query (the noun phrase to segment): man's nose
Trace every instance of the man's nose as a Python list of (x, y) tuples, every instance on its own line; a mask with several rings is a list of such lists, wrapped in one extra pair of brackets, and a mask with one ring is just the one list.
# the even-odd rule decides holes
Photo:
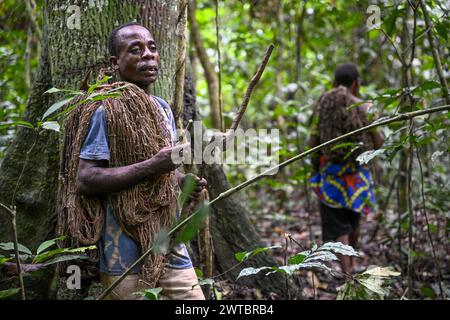
[(152, 60), (155, 59), (155, 53), (154, 53), (147, 47), (146, 46), (143, 54), (142, 57), (144, 59), (148, 59)]

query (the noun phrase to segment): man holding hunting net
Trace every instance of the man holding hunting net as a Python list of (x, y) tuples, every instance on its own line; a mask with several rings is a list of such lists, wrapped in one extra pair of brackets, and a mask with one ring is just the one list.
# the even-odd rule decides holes
[[(368, 169), (356, 161), (357, 156), (364, 151), (380, 147), (383, 139), (377, 129), (352, 136), (338, 145), (325, 148), (312, 160), (316, 173), (311, 180), (311, 185), (319, 198), (323, 241), (336, 241), (356, 247), (359, 234), (359, 227), (360, 215), (370, 213), (374, 208), (375, 201), (372, 178)], [(313, 147), (344, 134), (368, 125), (367, 112), (370, 104), (363, 104), (351, 106), (360, 102), (359, 95), (360, 82), (357, 68), (352, 64), (344, 64), (336, 68), (333, 89), (323, 94), (318, 100), (314, 110), (311, 137), (308, 144)], [(340, 256), (343, 271), (350, 274), (354, 271), (354, 258), (347, 256)]]
[[(175, 122), (170, 106), (161, 98), (149, 95), (149, 85), (156, 81), (159, 69), (159, 54), (153, 37), (148, 29), (134, 22), (118, 27), (111, 32), (109, 39), (110, 62), (120, 81), (103, 87), (109, 90), (127, 85), (118, 98), (109, 98), (99, 102), (92, 101), (83, 104), (72, 110), (65, 124), (65, 137), (60, 176), (58, 234), (70, 236), (70, 244), (76, 246), (96, 244), (98, 248), (98, 269), (104, 290), (121, 275), (151, 246), (155, 236), (161, 228), (170, 229), (177, 215), (176, 200), (185, 176), (176, 169), (182, 163), (174, 163), (172, 154), (182, 154), (186, 145), (175, 146), (176, 134)], [(149, 255), (143, 264), (135, 268), (106, 298), (111, 299), (139, 299), (135, 292), (148, 288), (162, 287), (161, 297), (165, 299), (205, 299), (199, 285), (194, 286), (198, 281), (185, 245), (180, 243), (166, 255), (158, 254)], [(206, 180), (196, 177), (197, 186), (192, 197), (197, 198), (206, 184)]]

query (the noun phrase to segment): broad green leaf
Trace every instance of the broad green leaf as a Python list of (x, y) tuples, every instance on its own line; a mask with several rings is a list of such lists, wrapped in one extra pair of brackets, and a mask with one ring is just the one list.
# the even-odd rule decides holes
[(181, 192), (179, 198), (180, 207), (183, 207), (185, 203), (188, 199), (190, 195), (195, 189), (197, 185), (197, 183), (195, 177), (191, 174), (186, 174), (184, 178), (183, 183), (183, 187)]
[(54, 130), (52, 131), (60, 132), (60, 126), (58, 122), (56, 121), (47, 121), (49, 122), (45, 122), (42, 124), (42, 128), (49, 130)]
[(268, 247), (260, 247), (248, 252), (240, 252), (235, 254), (235, 258), (240, 262), (242, 262), (253, 257), (254, 256), (258, 254), (266, 251), (272, 249), (277, 248), (281, 248), (281, 246), (272, 246)]
[(353, 147), (358, 144), (354, 142), (343, 142), (345, 143), (340, 143), (332, 147), (330, 150), (331, 151), (338, 150), (336, 149), (347, 147)]
[(413, 89), (412, 92), (414, 94), (425, 91), (433, 90), (434, 89), (441, 88), (441, 84), (439, 82), (431, 80), (427, 81)]
[(0, 256), (0, 266), (1, 266), (6, 262), (12, 260), (12, 258), (10, 258), (2, 256), (1, 258)]
[(14, 121), (16, 122), (5, 123), (1, 123), (0, 126), (0, 130), (1, 130), (14, 126), (21, 126), (33, 129), (35, 128), (34, 125), (28, 122), (24, 121)]
[(273, 268), (271, 267), (265, 267), (257, 268), (249, 267), (241, 270), (237, 278), (238, 279), (245, 276), (248, 276), (256, 274), (263, 270), (273, 270)]
[(205, 279), (199, 279), (197, 284), (195, 284), (191, 287), (195, 287), (197, 285), (203, 286), (204, 285), (210, 285), (210, 286), (214, 285), (215, 281), (215, 280), (211, 278), (207, 278)]
[(180, 233), (175, 242), (177, 245), (177, 243), (190, 241), (198, 232), (201, 226), (202, 221), (205, 219), (209, 212), (209, 205), (207, 204), (202, 204), (200, 208), (195, 215), (195, 216), (190, 219)]
[[(6, 243), (0, 243), (0, 248), (1, 250), (10, 251), (14, 251), (14, 244), (13, 242), (10, 242)], [(18, 251), (24, 253), (28, 255), (32, 255), (32, 253), (28, 248), (21, 244), (18, 244)]]
[(14, 289), (9, 289), (0, 291), (0, 299), (5, 299), (9, 297), (13, 296), (20, 292), (20, 288), (12, 288)]
[(153, 250), (156, 254), (163, 253), (161, 254), (165, 254), (169, 251), (170, 238), (167, 230), (163, 228), (157, 234), (154, 239), (153, 244)]
[(72, 94), (68, 94), (70, 95), (67, 95), (62, 99), (56, 102), (49, 108), (47, 110), (44, 114), (42, 118), (42, 121), (50, 115), (57, 111), (73, 99), (76, 95)]
[(93, 95), (85, 100), (89, 100), (98, 101), (104, 100), (110, 98), (116, 98), (121, 96), (121, 94), (119, 93), (101, 93), (103, 94), (99, 94)]
[(367, 278), (363, 278), (357, 279), (358, 282), (365, 287), (378, 295), (382, 298), (389, 293), (388, 289), (383, 287), (384, 283), (384, 280), (376, 277), (369, 277)]
[(56, 93), (63, 92), (75, 95), (79, 95), (83, 93), (81, 91), (66, 89), (62, 89), (54, 88), (54, 87), (43, 93), (46, 94), (51, 94)]
[(149, 300), (157, 300), (159, 299), (159, 295), (162, 290), (162, 288), (158, 287), (157, 288), (153, 288), (144, 290), (142, 293), (145, 298)]
[(332, 268), (330, 268), (324, 264), (319, 262), (306, 262), (302, 263), (293, 265), (283, 266), (276, 268), (276, 271), (281, 271), (287, 273), (288, 275), (292, 275), (295, 271), (302, 269), (308, 269), (325, 270), (330, 272)]
[(202, 278), (203, 276), (203, 272), (202, 270), (198, 268), (194, 268), (197, 278)]
[(333, 252), (348, 256), (354, 256), (359, 257), (359, 255), (351, 246), (343, 244), (344, 243), (338, 242), (328, 242), (324, 244), (317, 250), (324, 250)]
[(307, 251), (299, 253), (298, 253), (290, 257), (289, 256), (288, 263), (291, 264), (298, 264), (303, 262), (308, 255), (310, 253)]
[(317, 251), (306, 257), (305, 262), (309, 262), (314, 260), (329, 261), (335, 261), (339, 260), (336, 256), (336, 255), (331, 252), (327, 251)]
[(63, 240), (68, 237), (66, 236), (61, 236), (59, 237), (54, 239), (48, 240), (42, 243), (41, 244), (38, 248), (37, 251), (37, 255), (41, 254), (44, 251), (55, 244), (58, 240)]
[(362, 165), (367, 163), (377, 156), (381, 155), (381, 154), (385, 153), (386, 149), (379, 149), (375, 150), (369, 150), (364, 152), (358, 156), (356, 160)]
[(41, 263), (45, 266), (51, 265), (60, 262), (69, 261), (73, 260), (82, 259), (88, 259), (88, 257), (84, 255), (70, 254), (68, 255), (60, 255), (53, 258), (43, 263)]
[(33, 263), (40, 263), (46, 261), (55, 256), (65, 253), (65, 254), (76, 253), (84, 252), (87, 250), (92, 250), (96, 249), (96, 245), (92, 245), (92, 246), (76, 248), (60, 248), (53, 250), (44, 252), (44, 253), (38, 255), (34, 258)]
[(368, 275), (380, 277), (393, 277), (398, 276), (402, 273), (393, 270), (391, 267), (375, 267), (370, 269), (369, 269), (362, 273), (362, 275)]
[(103, 78), (92, 85), (88, 88), (87, 94), (89, 94), (93, 92), (96, 88), (107, 81), (113, 77), (110, 76), (104, 76)]

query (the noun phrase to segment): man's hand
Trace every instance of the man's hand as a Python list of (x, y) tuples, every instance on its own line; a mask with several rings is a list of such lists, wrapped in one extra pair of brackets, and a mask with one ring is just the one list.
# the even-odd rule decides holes
[(188, 143), (184, 144), (171, 147), (166, 147), (160, 150), (157, 154), (153, 156), (151, 160), (155, 162), (158, 169), (159, 173), (163, 174), (164, 173), (169, 173), (174, 170), (181, 165), (185, 154), (184, 150), (188, 148), (191, 145)]
[(186, 177), (189, 176), (193, 178), (195, 183), (195, 188), (190, 194), (189, 198), (192, 200), (198, 200), (201, 194), (202, 190), (206, 188), (207, 184), (207, 183), (206, 179), (202, 178), (190, 173), (190, 174), (185, 175), (177, 170), (177, 176), (179, 184), (181, 189), (183, 189)]

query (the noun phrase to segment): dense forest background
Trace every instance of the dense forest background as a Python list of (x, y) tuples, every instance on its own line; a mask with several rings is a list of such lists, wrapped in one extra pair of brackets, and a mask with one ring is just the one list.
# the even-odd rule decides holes
[[(256, 89), (241, 124), (244, 129), (276, 128), (280, 130), (279, 159), (286, 160), (305, 150), (314, 103), (321, 94), (332, 87), (333, 71), (340, 63), (353, 62), (360, 69), (362, 99), (374, 102), (370, 112), (374, 119), (450, 104), (448, 89), (450, 47), (447, 42), (450, 26), (448, 1), (379, 1), (309, 0), (226, 1), (190, 0), (186, 37), (186, 55), (189, 74), (195, 81), (196, 100), (199, 116), (207, 128), (229, 128), (249, 82), (260, 62), (268, 45), (274, 43), (275, 50)], [(379, 296), (391, 299), (444, 299), (449, 297), (449, 249), (448, 244), (450, 197), (449, 113), (445, 111), (379, 127), (385, 138), (384, 144), (378, 152), (369, 154), (367, 161), (374, 173), (378, 206), (375, 214), (363, 217), (360, 246), (357, 250), (361, 256), (359, 264), (365, 268), (371, 265), (390, 267), (401, 275), (389, 277), (389, 291), (378, 292)], [(261, 180), (237, 195), (244, 207), (264, 246), (281, 246), (270, 250), (279, 265), (286, 264), (286, 256), (302, 250), (289, 239), (294, 238), (306, 249), (322, 243), (317, 200), (308, 183), (312, 173), (311, 161), (307, 158), (282, 168), (278, 174)], [(4, 25), (0, 31), (0, 162), (4, 159), (19, 130), (28, 130), (22, 122), (27, 116), (27, 105), (37, 74), (43, 44), (42, 31), (46, 22), (43, 13), (44, 1), (36, 0), (17, 1), (0, 0), (0, 17)], [(340, 297), (337, 288), (345, 282), (325, 271), (312, 269), (293, 272), (291, 278), (304, 297), (313, 299), (333, 299)], [(263, 289), (238, 284), (217, 276), (214, 280), (215, 296), (230, 299), (267, 298)], [(224, 165), (224, 171), (231, 185), (237, 185), (261, 171), (258, 166)], [(41, 241), (30, 243), (23, 236), (17, 240), (35, 250)], [(108, 1), (95, 0), (86, 2), (108, 6)], [(347, 298), (368, 297), (356, 291)], [(32, 153), (24, 152), (22, 160), (34, 157)], [(3, 228), (10, 228), (8, 219), (2, 219)], [(54, 143), (47, 148), (58, 148)], [(6, 217), (7, 209), (0, 213)], [(1, 238), (5, 242), (14, 240)]]

